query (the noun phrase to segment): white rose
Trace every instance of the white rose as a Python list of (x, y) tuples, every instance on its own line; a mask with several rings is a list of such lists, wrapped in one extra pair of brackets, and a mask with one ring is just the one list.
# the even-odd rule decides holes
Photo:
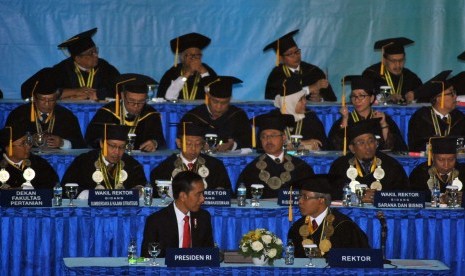
[(274, 258), (276, 256), (277, 252), (278, 251), (274, 248), (273, 248), (269, 250), (267, 256), (270, 258)]
[(264, 248), (262, 243), (258, 241), (254, 241), (251, 245), (252, 249), (257, 252), (263, 249)]
[(269, 235), (263, 235), (261, 238), (266, 245), (267, 245), (272, 242), (272, 237)]
[(275, 242), (277, 245), (282, 245), (282, 240), (279, 238), (277, 238)]

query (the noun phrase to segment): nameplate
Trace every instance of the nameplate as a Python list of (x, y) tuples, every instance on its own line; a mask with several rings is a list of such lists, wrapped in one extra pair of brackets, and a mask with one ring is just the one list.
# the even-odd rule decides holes
[(425, 208), (425, 192), (413, 191), (376, 191), (374, 197), (374, 206), (377, 208)]
[(219, 248), (168, 248), (166, 251), (165, 262), (166, 267), (220, 267), (219, 256)]
[[(290, 202), (291, 199), (292, 201), (292, 205), (294, 206), (298, 206), (298, 203), (300, 191), (299, 190), (295, 191), (293, 189), (292, 194), (292, 196), (290, 196), (290, 192), (289, 189), (280, 189), (278, 192), (278, 200), (277, 204), (280, 206), (289, 206)], [(289, 198), (291, 197), (292, 199)]]
[(51, 207), (52, 205), (53, 192), (50, 188), (50, 190), (2, 190), (0, 194), (0, 205), (3, 207)]
[(136, 189), (132, 190), (89, 190), (88, 205), (91, 207), (130, 207), (139, 206), (139, 191)]
[(204, 196), (205, 200), (203, 204), (203, 205), (210, 206), (231, 206), (231, 195), (230, 191), (221, 189), (206, 189), (204, 192)]
[(330, 250), (328, 258), (328, 263), (331, 268), (383, 268), (383, 260), (382, 253), (380, 249), (372, 249), (350, 248), (334, 248)]

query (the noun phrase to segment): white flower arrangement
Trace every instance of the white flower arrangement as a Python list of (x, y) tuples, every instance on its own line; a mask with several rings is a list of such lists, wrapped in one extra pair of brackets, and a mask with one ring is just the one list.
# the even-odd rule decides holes
[(247, 232), (242, 238), (239, 245), (239, 249), (240, 254), (246, 257), (250, 256), (253, 257), (259, 258), (264, 255), (266, 260), (267, 259), (269, 264), (272, 265), (275, 259), (280, 258), (282, 254), (283, 246), (282, 240), (276, 236), (276, 235), (265, 229), (260, 228)]

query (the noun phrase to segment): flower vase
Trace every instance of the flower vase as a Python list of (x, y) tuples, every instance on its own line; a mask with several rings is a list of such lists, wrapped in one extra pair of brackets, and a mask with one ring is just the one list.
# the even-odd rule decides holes
[(262, 257), (261, 255), (259, 259), (258, 257), (253, 257), (252, 260), (254, 265), (259, 266), (263, 266), (268, 264), (268, 260), (263, 254)]

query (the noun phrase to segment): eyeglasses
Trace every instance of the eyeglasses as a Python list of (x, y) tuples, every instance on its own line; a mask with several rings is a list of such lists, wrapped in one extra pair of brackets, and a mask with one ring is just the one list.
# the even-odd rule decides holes
[(375, 139), (370, 139), (366, 140), (354, 141), (353, 144), (359, 147), (363, 147), (368, 145), (369, 146), (373, 145), (377, 143), (377, 140)]
[(301, 49), (296, 49), (295, 51), (285, 54), (283, 54), (283, 56), (288, 57), (292, 57), (297, 56), (301, 54)]
[(454, 90), (450, 91), (452, 92), (446, 93), (445, 92), (444, 96), (453, 96), (451, 97), (456, 96), (456, 91)]
[(111, 144), (107, 142), (108, 149), (112, 151), (118, 150), (116, 151), (124, 151), (126, 149), (126, 145), (116, 146), (118, 145), (112, 144)]
[(355, 95), (351, 95), (350, 98), (352, 100), (358, 100), (362, 101), (366, 99), (366, 98), (370, 96), (368, 95), (361, 95), (357, 96)]
[(30, 141), (28, 140), (30, 139), (26, 139), (24, 140), (19, 143), (15, 144), (13, 142), (12, 146), (19, 147), (30, 147), (32, 146), (32, 142)]
[(301, 194), (299, 195), (298, 196), (299, 201), (301, 199), (305, 201), (313, 199), (318, 199), (323, 197), (311, 196)]
[(54, 97), (55, 98), (41, 98), (36, 96), (36, 98), (35, 96), (36, 101), (43, 103), (55, 103), (58, 99)]
[(191, 59), (201, 59), (203, 55), (204, 54), (186, 54), (186, 58), (187, 57)]
[(270, 135), (260, 135), (260, 139), (265, 140), (272, 139), (282, 136), (282, 134), (272, 134)]
[(126, 100), (126, 102), (128, 105), (135, 106), (144, 105), (146, 104), (148, 100), (147, 99), (143, 101), (132, 101)]
[(92, 49), (91, 49), (80, 54), (78, 55), (81, 56), (89, 56), (98, 55), (99, 53), (99, 49), (100, 48), (96, 47)]

